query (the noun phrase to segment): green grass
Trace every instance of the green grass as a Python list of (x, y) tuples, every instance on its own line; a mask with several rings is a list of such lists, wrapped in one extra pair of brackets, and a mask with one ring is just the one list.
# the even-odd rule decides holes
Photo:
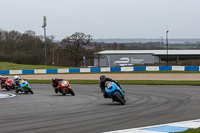
[(52, 66), (38, 65), (30, 65), (20, 64), (5, 62), (0, 62), (0, 70), (20, 70), (24, 69), (22, 70), (27, 69), (51, 69), (64, 68), (68, 68), (66, 67)]
[[(118, 80), (119, 83), (125, 85), (193, 85), (198, 86), (200, 85), (200, 81), (163, 81), (147, 80)], [(69, 80), (70, 84), (99, 84), (100, 81), (98, 80)], [(28, 82), (33, 84), (35, 83), (40, 84), (50, 84), (51, 82), (51, 80), (28, 80)]]
[(186, 131), (182, 132), (175, 132), (178, 133), (200, 133), (200, 128), (196, 129), (190, 129)]

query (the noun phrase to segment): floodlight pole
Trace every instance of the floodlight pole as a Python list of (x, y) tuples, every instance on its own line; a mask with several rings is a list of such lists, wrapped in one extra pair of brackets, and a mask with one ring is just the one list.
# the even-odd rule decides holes
[(53, 61), (52, 65), (54, 66), (54, 47), (53, 50)]
[(166, 42), (167, 48), (166, 46), (167, 50), (167, 67), (168, 65), (168, 32), (170, 31), (167, 31), (166, 34)]
[(46, 16), (44, 16), (43, 19), (43, 26), (42, 26), (44, 29), (44, 36), (45, 50), (45, 65), (47, 65), (47, 56), (46, 43), (46, 24), (47, 26), (46, 21)]

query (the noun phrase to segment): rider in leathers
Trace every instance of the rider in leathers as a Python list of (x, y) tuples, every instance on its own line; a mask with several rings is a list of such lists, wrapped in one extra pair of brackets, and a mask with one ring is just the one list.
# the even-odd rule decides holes
[(105, 91), (105, 85), (106, 81), (114, 82), (123, 92), (124, 93), (126, 92), (121, 88), (120, 84), (116, 81), (111, 79), (112, 78), (108, 78), (104, 75), (101, 75), (100, 78), (100, 84), (101, 92), (104, 93), (104, 95), (103, 93), (104, 98), (108, 98), (109, 97), (107, 93)]
[(58, 79), (54, 77), (52, 79), (52, 83), (51, 83), (54, 88), (55, 88), (55, 93), (58, 93), (58, 90), (59, 92), (61, 88), (60, 88), (59, 84), (58, 86), (59, 82), (60, 82), (64, 79)]

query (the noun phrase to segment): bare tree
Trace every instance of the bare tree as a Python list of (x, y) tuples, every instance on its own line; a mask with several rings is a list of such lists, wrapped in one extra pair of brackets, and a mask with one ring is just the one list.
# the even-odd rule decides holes
[(88, 45), (91, 41), (92, 40), (92, 36), (90, 35), (86, 35), (83, 33), (77, 32), (71, 35), (72, 36), (66, 37), (66, 38), (62, 40), (61, 44), (67, 48), (67, 50), (69, 53), (74, 63), (74, 66), (77, 67), (79, 63), (82, 59), (84, 51), (84, 46)]
[(125, 45), (122, 43), (121, 42), (119, 46), (120, 50), (124, 50), (125, 49)]
[(112, 50), (116, 50), (117, 48), (117, 43), (115, 41), (112, 45)]

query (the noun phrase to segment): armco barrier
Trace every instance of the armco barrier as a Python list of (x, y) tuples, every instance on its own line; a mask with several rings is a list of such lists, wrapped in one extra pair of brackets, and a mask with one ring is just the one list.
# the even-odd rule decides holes
[(172, 66), (159, 66), (159, 71), (172, 71)]
[(121, 71), (121, 67), (111, 67), (111, 72), (120, 72)]
[(76, 68), (58, 69), (42, 69), (24, 70), (0, 70), (0, 74), (2, 75), (15, 74), (39, 74), (62, 73), (74, 73), (91, 72), (116, 72), (133, 71), (200, 71), (200, 66), (143, 66), (139, 67), (139, 66), (137, 67), (113, 67), (95, 68)]
[(34, 70), (22, 70), (22, 74), (34, 74)]
[(199, 71), (199, 66), (185, 66), (185, 71)]
[(91, 72), (101, 72), (101, 69), (99, 68), (91, 68)]
[(133, 71), (146, 71), (146, 67), (134, 67)]

